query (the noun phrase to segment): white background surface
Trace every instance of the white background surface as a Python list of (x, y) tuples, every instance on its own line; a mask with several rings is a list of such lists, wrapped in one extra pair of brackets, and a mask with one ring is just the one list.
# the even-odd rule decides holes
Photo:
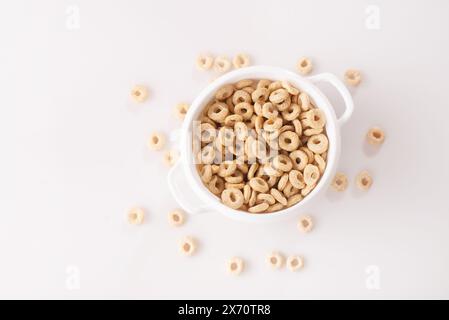
[[(257, 1), (86, 1), (9, 1), (0, 4), (0, 132), (2, 147), (0, 221), (0, 298), (433, 298), (449, 298), (449, 268), (448, 141), (449, 1)], [(352, 119), (342, 130), (343, 152), (339, 168), (350, 176), (351, 188), (339, 196), (330, 191), (306, 210), (316, 219), (316, 230), (305, 236), (296, 230), (296, 219), (270, 225), (243, 224), (212, 213), (193, 217), (180, 230), (167, 226), (166, 213), (176, 206), (166, 186), (167, 169), (162, 162), (162, 154), (147, 151), (146, 139), (154, 129), (169, 133), (181, 124), (171, 115), (175, 103), (192, 100), (215, 74), (198, 72), (193, 65), (198, 52), (229, 55), (247, 51), (255, 64), (275, 65), (293, 70), (299, 56), (311, 56), (315, 65), (314, 74), (331, 71), (340, 77), (347, 68), (359, 68), (364, 74), (363, 84), (352, 90), (356, 108)], [(299, 273), (269, 270), (264, 261), (266, 253), (272, 250), (305, 255), (307, 267)], [(365, 148), (364, 135), (372, 124), (384, 127), (388, 139), (378, 152)], [(197, 256), (188, 259), (177, 254), (177, 241), (185, 235), (194, 235), (202, 242)], [(148, 209), (147, 222), (141, 227), (130, 227), (125, 220), (125, 209), (138, 204)], [(241, 277), (229, 277), (225, 272), (225, 260), (234, 254), (246, 258), (249, 267)], [(353, 179), (360, 169), (368, 169), (374, 175), (374, 186), (364, 195), (355, 190)], [(141, 106), (129, 100), (129, 89), (138, 82), (151, 87), (151, 98)], [(380, 30), (370, 30), (365, 27), (367, 5), (377, 5), (380, 10)], [(380, 290), (371, 290), (366, 286), (368, 266), (376, 266), (380, 272)], [(68, 5), (79, 7), (80, 29), (71, 30), (66, 27)], [(79, 271), (80, 289), (70, 290), (72, 270)]]

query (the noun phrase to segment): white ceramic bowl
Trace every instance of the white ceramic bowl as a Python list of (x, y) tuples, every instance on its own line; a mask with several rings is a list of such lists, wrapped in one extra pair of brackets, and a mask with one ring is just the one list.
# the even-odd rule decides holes
[[(335, 173), (340, 153), (340, 128), (351, 116), (353, 109), (353, 103), (351, 95), (343, 83), (335, 75), (324, 73), (308, 77), (304, 77), (290, 71), (280, 68), (264, 66), (255, 66), (240, 69), (227, 73), (214, 81), (205, 88), (192, 103), (184, 121), (179, 138), (180, 158), (173, 168), (169, 171), (168, 180), (169, 187), (175, 199), (183, 209), (192, 214), (203, 212), (218, 212), (230, 218), (247, 221), (271, 221), (286, 217), (298, 212), (301, 207), (315, 198), (317, 194), (323, 191)], [(243, 79), (257, 79), (286, 80), (294, 86), (307, 93), (318, 108), (324, 112), (326, 117), (326, 131), (329, 141), (329, 146), (327, 158), (327, 165), (323, 175), (313, 191), (298, 203), (290, 207), (273, 213), (263, 214), (253, 214), (242, 211), (234, 210), (221, 203), (220, 199), (210, 192), (203, 184), (195, 167), (192, 149), (192, 133), (193, 121), (198, 119), (201, 112), (206, 105), (214, 96), (216, 91), (225, 84), (234, 83)], [(327, 82), (333, 85), (339, 92), (343, 98), (346, 108), (342, 116), (337, 119), (333, 107), (327, 98), (314, 84), (318, 82)]]

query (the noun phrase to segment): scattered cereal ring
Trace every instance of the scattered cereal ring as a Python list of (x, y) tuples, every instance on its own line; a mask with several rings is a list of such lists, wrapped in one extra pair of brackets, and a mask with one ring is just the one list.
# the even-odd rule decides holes
[(298, 269), (302, 269), (304, 265), (304, 261), (302, 257), (300, 256), (289, 256), (286, 263), (289, 270), (294, 272), (300, 270)]
[(179, 209), (175, 209), (168, 214), (168, 220), (170, 225), (176, 226), (180, 226), (184, 224), (185, 220), (185, 214), (183, 210)]
[(313, 66), (311, 60), (305, 57), (303, 57), (299, 59), (297, 64), (297, 68), (300, 73), (304, 75), (309, 74), (312, 70)]
[(362, 190), (366, 191), (367, 190), (371, 187), (373, 181), (371, 175), (366, 171), (361, 171), (356, 177), (356, 183), (358, 187)]
[(237, 257), (232, 257), (227, 263), (227, 272), (233, 275), (237, 275), (241, 274), (244, 268), (244, 263), (242, 259)]
[(266, 181), (263, 179), (259, 177), (255, 177), (255, 178), (250, 179), (249, 184), (253, 190), (258, 191), (256, 192), (266, 193), (269, 189), (269, 187)]
[(139, 225), (143, 223), (145, 214), (144, 210), (142, 208), (134, 207), (129, 210), (127, 214), (127, 219), (130, 224), (135, 225)]
[(198, 56), (196, 61), (196, 65), (199, 70), (204, 71), (208, 70), (212, 67), (213, 63), (213, 57), (207, 55), (202, 54)]
[(184, 237), (180, 242), (180, 251), (183, 255), (188, 256), (190, 256), (194, 254), (197, 248), (197, 241), (192, 237)]
[(359, 70), (354, 69), (350, 69), (346, 71), (344, 75), (344, 80), (345, 78), (346, 83), (352, 86), (357, 86), (361, 81), (361, 74)]
[(233, 64), (236, 69), (245, 67), (249, 66), (250, 62), (248, 55), (241, 53), (235, 56), (233, 60)]
[(131, 96), (134, 101), (141, 103), (145, 101), (148, 97), (148, 88), (142, 85), (137, 85), (133, 87), (131, 91)]
[(306, 233), (310, 232), (313, 228), (313, 221), (311, 217), (307, 215), (299, 218), (298, 227), (301, 232)]
[(175, 164), (179, 157), (179, 152), (175, 150), (169, 150), (164, 153), (164, 163), (168, 166), (172, 166)]
[(370, 129), (367, 134), (367, 139), (370, 144), (375, 145), (381, 144), (383, 143), (385, 139), (385, 135), (383, 130), (378, 127), (374, 127)]
[(175, 109), (175, 113), (176, 117), (182, 120), (183, 119), (184, 119), (187, 112), (190, 106), (188, 104), (184, 103), (180, 103), (176, 105)]
[(284, 262), (285, 258), (284, 257), (281, 253), (277, 252), (272, 252), (268, 254), (266, 259), (268, 264), (274, 269), (279, 269), (283, 267)]
[(153, 132), (150, 136), (149, 140), (148, 141), (148, 147), (152, 150), (157, 151), (162, 149), (165, 145), (166, 139), (164, 134), (156, 132)]
[(244, 199), (243, 193), (238, 189), (226, 189), (222, 192), (221, 196), (222, 202), (229, 207), (233, 209), (237, 209), (239, 208), (243, 205)]
[(346, 190), (346, 189), (348, 185), (348, 181), (347, 177), (344, 173), (338, 172), (337, 172), (331, 184), (332, 188), (336, 191), (340, 192)]
[(222, 73), (226, 72), (230, 69), (231, 65), (231, 63), (226, 56), (219, 56), (215, 58), (213, 65), (214, 70), (217, 72)]

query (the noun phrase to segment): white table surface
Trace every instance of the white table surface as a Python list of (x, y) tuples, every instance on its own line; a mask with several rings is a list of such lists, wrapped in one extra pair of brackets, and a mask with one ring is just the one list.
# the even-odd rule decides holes
[[(449, 25), (447, 1), (258, 1), (257, 5), (248, 1), (55, 1), (3, 1), (0, 5), (0, 87), (2, 162), (0, 178), (2, 189), (0, 235), (0, 298), (6, 298), (332, 298), (449, 298), (449, 290), (448, 119)], [(294, 70), (298, 57), (305, 55), (314, 59), (314, 73), (331, 72), (341, 77), (346, 68), (359, 68), (363, 73), (363, 83), (352, 91), (356, 107), (352, 119), (342, 130), (343, 150), (339, 168), (350, 176), (351, 188), (341, 195), (330, 191), (302, 212), (314, 216), (317, 228), (305, 236), (296, 229), (296, 219), (269, 225), (243, 224), (212, 213), (191, 217), (186, 225), (178, 230), (167, 225), (167, 211), (177, 207), (165, 183), (168, 170), (162, 162), (162, 154), (146, 150), (146, 139), (154, 129), (169, 133), (181, 125), (171, 112), (176, 102), (191, 101), (215, 74), (196, 71), (194, 61), (200, 51), (231, 56), (242, 51), (250, 54), (254, 64), (274, 65)], [(272, 250), (305, 255), (306, 268), (298, 273), (269, 270), (263, 259)], [(377, 153), (364, 145), (364, 134), (371, 125), (383, 126), (388, 137)], [(180, 257), (176, 242), (185, 235), (195, 235), (202, 243), (195, 258)], [(148, 210), (147, 223), (138, 227), (127, 225), (124, 212), (133, 205), (140, 205)], [(364, 168), (373, 173), (374, 185), (368, 193), (357, 192), (353, 183), (356, 173)], [(239, 278), (227, 275), (224, 266), (227, 257), (242, 256), (249, 265)], [(140, 106), (129, 100), (129, 89), (138, 82), (151, 87), (151, 98)], [(380, 28), (371, 30), (373, 16), (378, 8)], [(337, 106), (341, 104), (329, 88), (325, 88)]]

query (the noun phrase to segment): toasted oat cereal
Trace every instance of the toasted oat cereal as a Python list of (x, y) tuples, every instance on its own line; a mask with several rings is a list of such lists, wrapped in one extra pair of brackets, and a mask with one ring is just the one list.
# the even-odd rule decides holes
[(248, 55), (241, 53), (235, 56), (233, 60), (233, 64), (236, 69), (245, 67), (249, 66), (250, 62)]
[(227, 272), (233, 275), (238, 275), (242, 273), (244, 269), (244, 260), (238, 257), (232, 257), (227, 263)]
[(274, 269), (279, 269), (283, 267), (285, 258), (284, 257), (281, 253), (275, 251), (268, 254), (266, 259), (268, 264)]
[(270, 205), (266, 202), (262, 202), (262, 203), (255, 205), (249, 208), (248, 211), (252, 213), (260, 213), (266, 211), (269, 207)]
[(142, 85), (137, 85), (133, 87), (131, 91), (131, 96), (134, 101), (141, 103), (145, 101), (148, 97), (148, 88)]
[(164, 153), (164, 163), (168, 166), (172, 166), (175, 164), (179, 157), (179, 152), (175, 150), (169, 150)]
[(153, 132), (150, 136), (149, 140), (148, 141), (148, 147), (152, 150), (157, 151), (162, 149), (165, 145), (166, 139), (164, 134), (157, 132)]
[(168, 214), (168, 220), (170, 225), (175, 226), (180, 226), (184, 224), (185, 220), (185, 214), (183, 210), (179, 209), (175, 209)]
[(385, 139), (385, 134), (383, 130), (378, 127), (373, 127), (368, 131), (367, 135), (367, 139), (370, 144), (374, 145), (378, 145), (383, 143)]
[(180, 242), (180, 247), (179, 245), (180, 251), (181, 253), (186, 256), (190, 256), (192, 255), (196, 252), (197, 246), (197, 242), (195, 238), (191, 237), (184, 237)]
[(310, 232), (313, 228), (313, 221), (311, 217), (306, 215), (307, 216), (301, 216), (299, 220), (298, 225), (299, 230), (305, 233), (306, 233)]
[(226, 189), (222, 192), (221, 197), (223, 203), (233, 209), (239, 209), (244, 203), (244, 197), (242, 191), (236, 188), (229, 188), (231, 189)]
[(303, 268), (304, 264), (304, 259), (300, 256), (293, 255), (295, 256), (290, 256), (288, 257), (286, 262), (287, 266), (290, 271), (298, 271), (298, 270)]
[(213, 65), (214, 70), (217, 72), (222, 73), (226, 72), (230, 69), (231, 65), (231, 63), (226, 56), (219, 56), (215, 58)]
[(202, 54), (197, 57), (196, 64), (197, 68), (202, 71), (208, 70), (212, 67), (213, 63), (214, 60), (212, 56)]
[(300, 73), (304, 75), (309, 74), (312, 70), (313, 66), (311, 60), (305, 57), (303, 57), (299, 59), (297, 64), (297, 68)]
[(344, 173), (340, 172), (337, 172), (331, 184), (332, 188), (336, 191), (340, 191), (339, 192), (346, 190), (346, 189), (348, 185), (348, 181), (347, 177)]
[(359, 189), (366, 191), (370, 188), (373, 182), (371, 175), (366, 170), (361, 172), (356, 176), (356, 185), (357, 185)]
[(180, 103), (175, 106), (175, 111), (174, 109), (175, 115), (176, 117), (182, 120), (183, 119), (184, 119), (187, 112), (190, 106), (186, 103)]
[(138, 207), (133, 207), (135, 208), (131, 208), (127, 213), (127, 219), (130, 224), (135, 225), (139, 225), (143, 223), (144, 221), (145, 213), (143, 209)]
[(357, 86), (361, 81), (361, 72), (358, 70), (354, 69), (350, 69), (346, 71), (344, 75), (344, 78), (347, 84), (354, 86)]

